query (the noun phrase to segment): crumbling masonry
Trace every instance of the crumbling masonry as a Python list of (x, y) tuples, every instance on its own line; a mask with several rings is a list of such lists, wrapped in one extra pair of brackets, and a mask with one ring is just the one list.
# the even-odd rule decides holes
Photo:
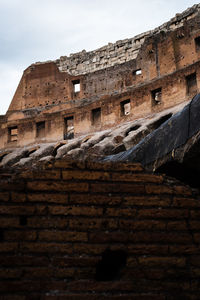
[(196, 5), (180, 14), (156, 29), (126, 40), (118, 41), (114, 44), (110, 44), (94, 51), (88, 52), (84, 51), (53, 61), (33, 64), (25, 70), (6, 115), (0, 117), (0, 148), (9, 148), (31, 144), (35, 142), (49, 142), (67, 139), (110, 128), (125, 122), (147, 116), (188, 100), (200, 90), (200, 79), (199, 63), (200, 55), (200, 5)]

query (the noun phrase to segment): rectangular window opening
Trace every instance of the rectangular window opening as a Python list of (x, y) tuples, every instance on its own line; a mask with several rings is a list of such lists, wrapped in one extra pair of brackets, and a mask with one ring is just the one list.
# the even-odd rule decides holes
[(72, 116), (64, 118), (64, 139), (66, 140), (75, 138), (74, 137), (74, 118), (75, 117)]
[(197, 92), (197, 84), (196, 77), (196, 73), (193, 73), (187, 76), (186, 77), (187, 93), (188, 94), (193, 94)]
[(161, 104), (162, 98), (162, 88), (157, 88), (159, 89), (156, 89), (152, 91), (151, 90), (152, 104), (153, 106)]
[(120, 101), (121, 111), (121, 116), (124, 116), (129, 115), (131, 110), (130, 99), (126, 100), (125, 100), (121, 102)]
[(196, 51), (200, 51), (200, 36), (195, 38), (195, 43)]
[(93, 109), (92, 112), (92, 125), (95, 125), (96, 126), (101, 124), (101, 108), (95, 108), (97, 109)]
[(10, 127), (8, 130), (8, 134), (9, 134), (8, 138), (9, 142), (16, 142), (18, 139), (18, 127), (16, 126), (14, 127)]
[(36, 125), (36, 136), (37, 138), (41, 138), (45, 137), (45, 121), (40, 121), (42, 122), (37, 122)]
[(79, 93), (80, 91), (80, 80), (74, 80), (73, 82), (72, 80), (73, 88), (74, 93)]

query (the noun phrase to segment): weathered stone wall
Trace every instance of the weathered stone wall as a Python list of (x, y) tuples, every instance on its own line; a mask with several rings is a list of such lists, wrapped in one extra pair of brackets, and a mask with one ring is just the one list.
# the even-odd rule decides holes
[[(138, 299), (177, 300), (177, 297), (183, 299), (199, 299), (199, 278), (200, 274), (199, 255), (200, 224), (199, 220), (200, 212), (200, 205), (199, 196), (187, 186), (161, 175), (155, 175), (144, 173), (139, 165), (133, 164), (105, 164), (62, 161), (58, 161), (53, 165), (47, 165), (41, 169), (33, 171), (28, 169), (15, 175), (6, 170), (1, 169), (0, 187), (0, 294), (2, 299), (49, 299)], [(112, 253), (110, 260), (114, 259), (114, 265), (110, 265), (108, 270), (101, 260), (103, 255), (103, 262), (108, 254)], [(115, 269), (116, 264), (119, 268)]]
[[(171, 107), (182, 102), (189, 100), (200, 91), (199, 69), (200, 51), (200, 15), (199, 4), (178, 15), (169, 22), (150, 32), (143, 34), (132, 39), (124, 40), (88, 53), (84, 52), (75, 54), (68, 58), (63, 58), (54, 62), (38, 63), (32, 65), (25, 70), (7, 113), (0, 123), (0, 148), (22, 146), (39, 141), (41, 137), (37, 135), (36, 122), (45, 122), (44, 129), (45, 134), (41, 140), (47, 142), (61, 140), (66, 133), (65, 118), (70, 117), (74, 119), (74, 135), (78, 136), (110, 128), (122, 123), (144, 117)], [(100, 108), (100, 121), (94, 125), (92, 111)], [(122, 109), (123, 101), (130, 100), (130, 110), (128, 114), (124, 114)], [(13, 141), (9, 134), (12, 129), (17, 127), (18, 133), (17, 141)], [(193, 74), (196, 80), (189, 80), (194, 89), (189, 90), (187, 77)], [(154, 92), (160, 90), (160, 101), (154, 101), (153, 96)], [(80, 91), (75, 91), (75, 84), (80, 84)]]

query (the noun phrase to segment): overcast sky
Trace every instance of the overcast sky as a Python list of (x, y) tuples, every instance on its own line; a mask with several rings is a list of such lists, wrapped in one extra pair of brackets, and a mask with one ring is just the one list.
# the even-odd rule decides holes
[(0, 0), (0, 114), (5, 114), (11, 101), (24, 69), (33, 63), (39, 61), (54, 60), (63, 55), (68, 55), (83, 50), (93, 50), (105, 45), (109, 42), (129, 38), (148, 30), (153, 29), (160, 25), (197, 2), (186, 0)]

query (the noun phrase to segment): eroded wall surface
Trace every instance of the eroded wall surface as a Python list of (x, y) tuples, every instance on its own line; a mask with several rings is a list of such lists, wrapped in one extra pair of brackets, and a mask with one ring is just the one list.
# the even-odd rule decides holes
[(127, 40), (120, 41), (90, 52), (82, 52), (73, 54), (69, 57), (62, 57), (55, 61), (33, 64), (25, 70), (7, 113), (0, 121), (0, 148), (22, 146), (38, 141), (46, 142), (65, 139), (113, 127), (119, 124), (158, 112), (190, 99), (199, 91), (200, 79), (199, 67), (200, 49), (200, 5), (195, 5), (156, 29)]

